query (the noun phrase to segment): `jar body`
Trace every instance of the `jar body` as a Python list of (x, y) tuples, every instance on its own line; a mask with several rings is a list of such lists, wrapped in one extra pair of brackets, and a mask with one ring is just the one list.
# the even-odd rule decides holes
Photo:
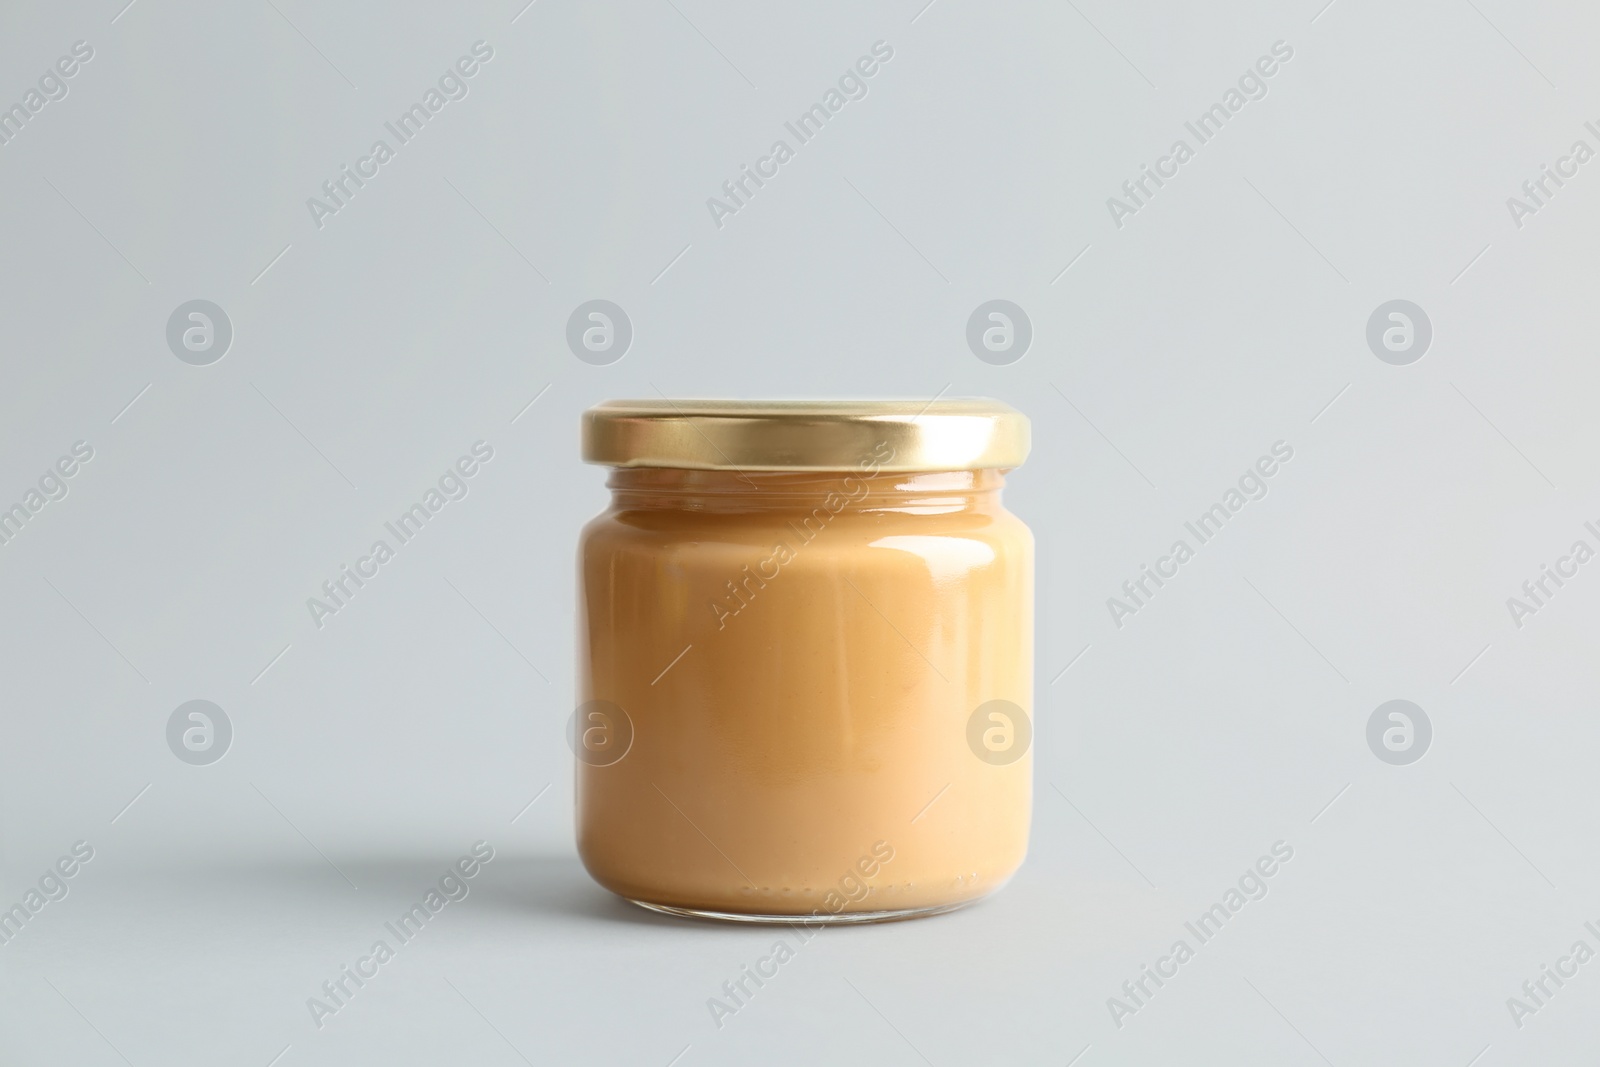
[(1004, 883), (1025, 858), (1031, 810), (1032, 536), (999, 502), (999, 471), (893, 474), (616, 470), (612, 475), (613, 504), (585, 528), (580, 546), (579, 715), (577, 734), (577, 847), (590, 874), (608, 890), (647, 906), (734, 918), (846, 921), (947, 909), (986, 895)]

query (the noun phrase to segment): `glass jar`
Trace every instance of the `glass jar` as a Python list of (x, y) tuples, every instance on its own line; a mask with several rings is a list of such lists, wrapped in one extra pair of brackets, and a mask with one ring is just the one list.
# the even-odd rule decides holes
[(1031, 812), (1032, 535), (1000, 502), (1004, 473), (1025, 459), (1030, 431), (1025, 416), (993, 400), (919, 402), (626, 401), (601, 404), (584, 416), (584, 459), (611, 467), (612, 505), (584, 528), (579, 551), (579, 700), (571, 731), (577, 764), (577, 844), (586, 869), (604, 888), (655, 911), (749, 921), (860, 922), (948, 911), (998, 890), (1024, 860)]

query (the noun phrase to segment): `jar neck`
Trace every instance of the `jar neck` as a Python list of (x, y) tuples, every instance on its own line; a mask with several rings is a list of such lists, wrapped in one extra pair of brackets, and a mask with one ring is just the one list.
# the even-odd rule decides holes
[(835, 512), (846, 509), (860, 512), (889, 511), (933, 514), (966, 511), (999, 511), (1005, 471), (993, 469), (895, 473), (692, 470), (665, 468), (613, 468), (607, 483), (613, 493), (614, 510), (683, 510), (709, 513), (808, 512), (820, 506)]

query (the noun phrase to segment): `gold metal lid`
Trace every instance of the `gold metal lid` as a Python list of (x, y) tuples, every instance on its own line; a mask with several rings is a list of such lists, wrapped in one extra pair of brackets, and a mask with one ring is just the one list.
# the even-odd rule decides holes
[(703, 470), (779, 470), (812, 471), (867, 470), (906, 472), (1017, 468), (1025, 459), (1031, 443), (1028, 417), (997, 400), (961, 399), (861, 401), (609, 400), (586, 411), (582, 421), (582, 453), (584, 461), (616, 467), (657, 467)]

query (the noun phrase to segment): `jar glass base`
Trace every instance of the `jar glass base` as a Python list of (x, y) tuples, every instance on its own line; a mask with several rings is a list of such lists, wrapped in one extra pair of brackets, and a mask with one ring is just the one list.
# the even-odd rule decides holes
[(983, 898), (975, 898), (952, 903), (905, 909), (847, 912), (832, 914), (772, 914), (738, 913), (677, 907), (629, 898), (623, 898), (644, 909), (667, 915), (727, 922), (790, 925), (834, 925), (884, 923), (947, 913), (963, 908)]

